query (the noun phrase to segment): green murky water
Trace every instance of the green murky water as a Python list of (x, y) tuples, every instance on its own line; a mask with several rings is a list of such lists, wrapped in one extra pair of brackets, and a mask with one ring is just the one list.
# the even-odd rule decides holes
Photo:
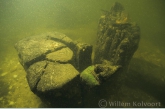
[[(131, 61), (129, 71), (128, 73), (121, 75), (122, 80), (118, 82), (119, 86), (115, 88), (110, 87), (105, 88), (100, 94), (105, 100), (113, 102), (118, 101), (125, 103), (130, 102), (138, 102), (161, 103), (160, 107), (165, 107), (165, 37), (164, 24), (165, 26), (165, 17), (164, 13), (165, 9), (165, 0), (100, 0), (35, 0), (0, 0), (0, 107), (45, 107), (41, 101), (36, 95), (31, 92), (26, 80), (26, 74), (19, 62), (17, 54), (14, 48), (14, 44), (21, 39), (28, 36), (49, 32), (56, 31), (61, 32), (65, 34), (73, 39), (92, 44), (95, 44), (96, 38), (97, 29), (98, 21), (102, 13), (100, 9), (109, 10), (112, 5), (115, 1), (122, 3), (126, 10), (130, 15), (131, 20), (137, 22), (141, 29), (141, 39), (138, 50), (135, 53)], [(85, 107), (98, 107), (99, 99), (92, 98), (88, 101), (87, 99)], [(111, 90), (116, 90), (116, 93), (111, 93)]]

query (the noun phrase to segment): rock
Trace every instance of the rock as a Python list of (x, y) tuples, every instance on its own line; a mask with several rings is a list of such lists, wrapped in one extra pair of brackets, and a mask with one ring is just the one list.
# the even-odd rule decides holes
[(111, 75), (117, 72), (119, 72), (122, 67), (117, 65), (113, 65), (110, 63), (108, 62), (110, 61), (107, 61), (103, 60), (105, 61), (101, 64), (97, 64), (95, 65), (95, 69), (94, 70), (98, 77), (100, 82), (103, 82), (110, 78)]
[(108, 79), (109, 79), (110, 76), (115, 73), (120, 71), (121, 67), (122, 66), (111, 65), (108, 61), (104, 61), (104, 63), (100, 64), (98, 64), (90, 66), (83, 71), (80, 75), (80, 77), (85, 86), (90, 88), (91, 87), (99, 86), (102, 83)]
[(17, 78), (19, 76), (17, 75), (13, 75), (14, 78)]
[(21, 64), (25, 67), (29, 67), (32, 64), (38, 61), (43, 59), (44, 57), (45, 59), (46, 54), (47, 54), (62, 48), (67, 46), (59, 42), (51, 40), (49, 40), (49, 36), (42, 37), (38, 36), (31, 36), (33, 37), (28, 37), (22, 40), (15, 44), (15, 47), (17, 50), (18, 51)]
[(0, 97), (0, 101), (3, 100), (3, 97)]
[(66, 63), (71, 61), (73, 57), (73, 53), (72, 50), (67, 47), (65, 48), (63, 48), (57, 51), (50, 53), (46, 55), (46, 59), (50, 61), (62, 63)]
[(0, 75), (3, 76), (4, 76), (8, 74), (8, 72), (5, 72)]
[(9, 104), (7, 105), (14, 105), (16, 103), (13, 101), (8, 101)]
[(37, 62), (32, 65), (27, 69), (29, 70), (26, 70), (27, 74), (26, 76), (28, 81), (28, 83), (30, 87), (30, 88), (33, 92), (36, 91), (37, 85), (40, 80), (41, 77), (45, 71), (46, 65), (47, 67), (47, 62), (45, 61), (41, 61)]
[[(79, 72), (70, 64), (61, 64), (57, 63), (49, 62), (46, 68), (44, 73), (42, 75), (40, 79), (40, 81), (38, 81), (38, 84), (36, 88), (37, 88), (37, 91), (44, 92), (51, 90), (58, 91), (60, 89), (65, 88), (69, 88), (71, 87), (66, 85), (70, 84), (74, 84), (76, 87), (79, 83), (79, 81), (76, 82), (78, 83), (72, 83), (74, 79), (79, 78), (78, 75), (79, 77)], [(67, 90), (71, 90), (69, 89), (64, 89)]]
[(82, 81), (82, 83), (86, 86), (88, 86), (92, 88), (93, 87), (100, 85), (100, 83), (99, 79), (94, 71), (95, 66), (94, 68), (94, 66), (90, 66), (84, 70), (81, 74), (80, 77)]
[[(72, 64), (77, 68), (75, 69), (83, 69), (90, 65), (91, 64), (91, 60), (92, 46), (88, 44), (81, 43), (77, 43), (73, 41), (68, 37), (65, 35), (61, 33), (56, 32), (52, 33), (48, 32), (50, 33), (47, 33), (35, 36), (28, 37), (19, 41), (15, 45), (16, 50), (17, 50), (20, 61), (24, 68), (27, 68), (34, 63), (37, 62), (41, 60), (47, 59), (51, 61), (53, 59), (50, 59), (51, 55), (50, 53), (57, 54), (59, 53), (54, 53), (61, 49), (67, 47), (69, 48), (65, 51), (69, 53), (71, 53), (72, 52), (68, 49), (72, 50), (73, 54), (74, 57), (72, 58), (73, 62)], [(82, 61), (82, 64), (80, 64), (80, 61)], [(66, 57), (68, 58), (67, 55)]]
[(49, 101), (51, 96), (51, 100), (54, 99), (61, 98), (65, 97), (67, 99), (71, 99), (69, 98), (75, 99), (76, 102), (81, 102), (81, 94), (80, 81), (79, 77), (80, 75), (80, 71), (85, 69), (87, 66), (91, 65), (92, 46), (88, 44), (74, 42), (70, 38), (63, 34), (61, 33), (56, 32), (52, 33), (48, 33), (35, 36), (28, 37), (16, 43), (15, 46), (16, 50), (17, 50), (20, 62), (24, 68), (27, 73), (26, 77), (31, 90), (36, 94), (43, 99), (48, 99)]

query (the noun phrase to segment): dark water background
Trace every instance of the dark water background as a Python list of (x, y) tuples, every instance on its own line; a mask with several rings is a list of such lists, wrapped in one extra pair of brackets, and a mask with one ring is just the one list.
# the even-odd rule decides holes
[[(0, 107), (38, 107), (41, 101), (31, 92), (27, 85), (25, 77), (25, 73), (18, 61), (16, 52), (14, 48), (14, 44), (21, 39), (28, 36), (49, 32), (56, 31), (61, 32), (67, 35), (73, 39), (92, 44), (94, 45), (96, 40), (97, 27), (99, 18), (102, 14), (101, 9), (109, 10), (115, 1), (120, 2), (125, 8), (125, 9), (129, 14), (132, 21), (137, 23), (140, 27), (141, 31), (141, 40), (139, 46), (139, 48), (135, 54), (130, 64), (130, 69), (129, 74), (126, 75), (126, 80), (119, 92), (106, 99), (115, 100), (125, 101), (136, 100), (140, 100), (156, 102), (161, 102), (163, 108), (165, 105), (165, 42), (165, 0), (0, 0)], [(87, 107), (91, 107), (88, 104)], [(23, 98), (27, 97), (26, 100)], [(107, 90), (107, 95), (109, 94)], [(30, 99), (33, 98), (34, 100)]]

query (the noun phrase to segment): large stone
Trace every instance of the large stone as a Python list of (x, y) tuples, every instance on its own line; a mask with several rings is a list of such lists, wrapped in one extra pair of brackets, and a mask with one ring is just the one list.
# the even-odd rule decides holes
[(35, 36), (28, 37), (20, 41), (15, 44), (15, 47), (18, 53), (20, 62), (23, 66), (25, 70), (27, 73), (27, 78), (29, 86), (32, 91), (43, 99), (49, 99), (51, 95), (51, 102), (53, 98), (54, 99), (65, 97), (67, 99), (75, 99), (75, 102), (81, 104), (81, 96), (80, 77), (79, 79), (80, 73), (78, 72), (83, 70), (90, 65), (91, 65), (92, 46), (88, 44), (73, 42), (70, 38), (63, 34), (61, 33), (56, 32), (52, 33), (48, 33)]
[(15, 47), (17, 50), (18, 51), (21, 64), (25, 67), (29, 67), (32, 64), (38, 61), (43, 59), (44, 57), (45, 59), (46, 54), (50, 53), (51, 52), (55, 51), (64, 47), (66, 47), (66, 45), (60, 42), (54, 41), (49, 39), (49, 35), (47, 34), (39, 36), (34, 36), (28, 37), (22, 40), (15, 44)]
[[(51, 90), (54, 90), (55, 91), (66, 87), (69, 88), (69, 89), (66, 90), (71, 90), (67, 84), (71, 82), (76, 78), (80, 78), (77, 76), (79, 76), (79, 72), (70, 64), (61, 64), (57, 63), (49, 62), (45, 70), (45, 71), (40, 79), (40, 81), (38, 83), (37, 87), (37, 91), (44, 92)], [(77, 80), (77, 83), (71, 83), (74, 84), (76, 87), (79, 83)]]
[(65, 48), (63, 48), (57, 51), (47, 54), (46, 57), (47, 60), (55, 62), (66, 63), (71, 61), (73, 57), (73, 51), (67, 47)]
[(81, 74), (80, 76), (82, 83), (86, 86), (90, 87), (90, 88), (100, 85), (100, 82), (98, 77), (97, 76), (97, 75), (94, 70), (95, 68), (95, 66), (90, 66), (84, 70)]
[(41, 77), (45, 71), (46, 65), (47, 67), (47, 62), (45, 61), (41, 61), (37, 62), (30, 66), (26, 72), (27, 72), (27, 75), (26, 75), (28, 82), (29, 85), (31, 90), (34, 92), (36, 90), (38, 82), (40, 81)]

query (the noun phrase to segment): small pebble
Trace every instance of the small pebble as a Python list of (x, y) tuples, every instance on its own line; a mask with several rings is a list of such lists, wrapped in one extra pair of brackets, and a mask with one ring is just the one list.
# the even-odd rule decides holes
[(10, 100), (9, 105), (14, 105), (15, 104), (12, 100), (11, 102)]
[(1, 76), (5, 76), (8, 72), (5, 72), (1, 74)]
[(12, 86), (10, 86), (9, 89), (12, 89)]
[(17, 78), (17, 75), (12, 76), (15, 78)]
[(1, 96), (0, 101), (3, 100), (3, 96), (2, 98)]

